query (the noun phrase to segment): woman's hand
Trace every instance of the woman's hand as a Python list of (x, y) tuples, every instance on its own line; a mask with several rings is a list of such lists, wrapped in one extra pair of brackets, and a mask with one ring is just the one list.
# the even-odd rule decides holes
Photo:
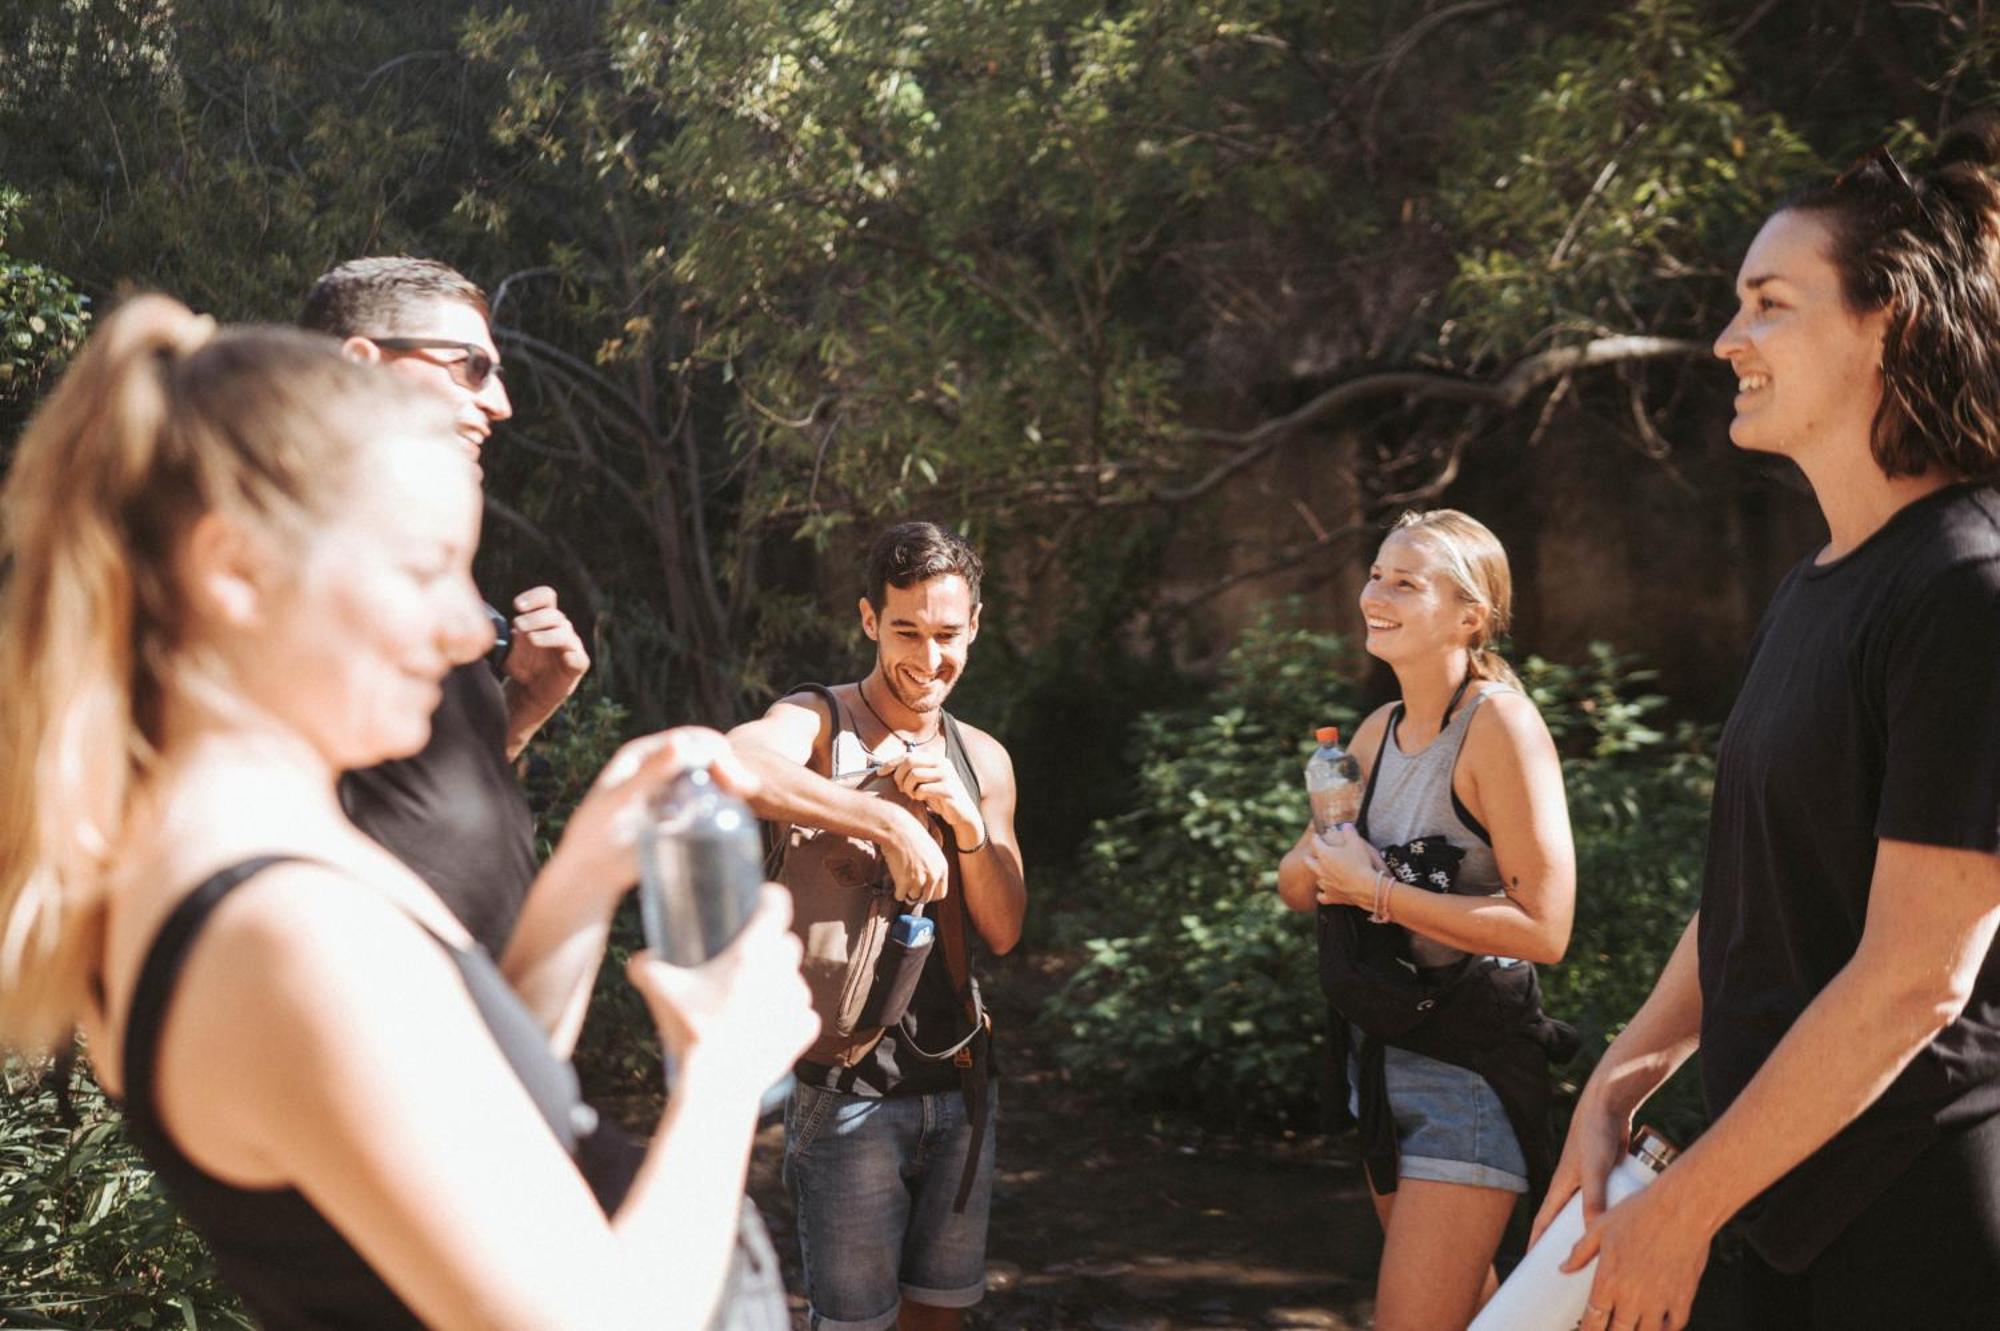
[(1531, 1226), (1528, 1242), (1531, 1248), (1563, 1208), (1571, 1196), (1581, 1192), (1583, 1200), (1582, 1217), (1586, 1228), (1604, 1212), (1608, 1177), (1629, 1149), (1630, 1117), (1608, 1112), (1598, 1107), (1587, 1094), (1579, 1100), (1543, 1203)]
[(1350, 824), (1344, 824), (1324, 834), (1307, 839), (1305, 861), (1317, 884), (1317, 900), (1322, 904), (1345, 904), (1372, 910), (1375, 900), (1376, 877), (1385, 869), (1381, 858)]
[(802, 945), (789, 930), (791, 898), (782, 885), (765, 884), (758, 906), (738, 937), (716, 957), (696, 968), (679, 968), (660, 961), (648, 950), (635, 955), (628, 966), (628, 978), (646, 999), (669, 1055), (680, 1060), (683, 1072), (698, 1061), (709, 1078), (737, 1082), (751, 1094), (759, 1093), (787, 1071), (820, 1031), (820, 1020), (811, 1008), (810, 993), (800, 973)]
[(1561, 1269), (1573, 1273), (1594, 1259), (1598, 1261), (1581, 1326), (1584, 1331), (1638, 1327), (1653, 1331), (1681, 1331), (1686, 1325), (1715, 1230), (1685, 1205), (1670, 1171), (1649, 1187), (1623, 1200), (1588, 1226)]
[(721, 787), (748, 800), (755, 792), (759, 783), (719, 732), (700, 727), (680, 727), (635, 739), (622, 746), (604, 768), (570, 818), (550, 864), (562, 864), (561, 880), (618, 895), (638, 879), (636, 847), (647, 826), (649, 798), (663, 785), (686, 770), (707, 766)]

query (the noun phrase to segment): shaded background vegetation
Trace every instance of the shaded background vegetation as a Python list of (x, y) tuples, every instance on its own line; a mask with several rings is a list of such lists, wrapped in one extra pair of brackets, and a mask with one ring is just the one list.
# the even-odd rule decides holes
[[(1516, 654), (1562, 741), (1584, 872), (1573, 954), (1546, 978), (1552, 1002), (1601, 1037), (1633, 1006), (1690, 907), (1706, 793), (1707, 740), (1768, 589), (1818, 532), (1794, 476), (1729, 450), (1726, 380), (1708, 357), (1739, 251), (1773, 199), (1881, 140), (1910, 150), (1992, 96), (2000, 28), (1978, 0), (1347, 0), (1033, 0), (998, 6), (947, 0), (12, 0), (0, 12), (0, 447), (98, 307), (129, 286), (163, 288), (227, 319), (288, 319), (313, 276), (345, 256), (397, 250), (445, 258), (487, 284), (519, 414), (490, 448), (482, 580), (493, 597), (549, 580), (591, 636), (598, 668), (532, 777), (553, 820), (618, 733), (671, 722), (740, 720), (794, 679), (849, 677), (866, 666), (852, 620), (857, 548), (883, 519), (924, 514), (964, 527), (993, 562), (986, 627), (961, 706), (1008, 741), (1020, 773), (1039, 945), (1074, 950), (1083, 966), (1054, 1011), (1075, 1066), (1146, 1099), (1269, 1122), (1310, 1120), (1318, 1024), (1301, 929), (1267, 891), (1277, 855), (1304, 816), (1295, 773), (1311, 724), (1355, 716), (1388, 682), (1340, 640), (1380, 525), (1402, 507), (1447, 502), (1488, 519), (1512, 551), (1521, 598)], [(0, 1319), (24, 1290), (78, 1326), (211, 1316), (200, 1258), (116, 1151), (93, 1101), (70, 1127), (23, 1073), (11, 1080), (0, 1144)], [(631, 1003), (607, 985), (584, 1060), (600, 1088), (648, 1082)]]

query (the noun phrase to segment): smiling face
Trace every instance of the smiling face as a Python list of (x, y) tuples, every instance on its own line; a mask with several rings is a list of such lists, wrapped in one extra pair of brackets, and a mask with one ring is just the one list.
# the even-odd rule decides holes
[(445, 436), (392, 430), (366, 443), (350, 490), (304, 539), (304, 546), (273, 579), (237, 660), (236, 677), (244, 693), (307, 740), (337, 768), (358, 767), (417, 752), (426, 743), (443, 676), (457, 663), (477, 657), (491, 643), (492, 628), (470, 576), (481, 511), (476, 469)]
[(1881, 352), (1886, 316), (1881, 310), (1857, 315), (1845, 302), (1840, 275), (1831, 258), (1831, 233), (1814, 213), (1782, 211), (1765, 223), (1745, 257), (1737, 281), (1740, 309), (1713, 345), (1715, 354), (1729, 362), (1739, 387), (1729, 436), (1739, 447), (1801, 459), (1827, 447), (1865, 447), (1882, 392)]
[(859, 603), (863, 632), (877, 644), (877, 670), (895, 700), (910, 710), (923, 715), (940, 710), (964, 668), (970, 646), (978, 632), (979, 607), (973, 603), (968, 581), (955, 573), (921, 581), (907, 588), (886, 586), (879, 614), (865, 596)]
[(1450, 576), (1445, 558), (1431, 543), (1410, 532), (1393, 532), (1380, 547), (1358, 601), (1367, 627), (1365, 646), (1369, 653), (1391, 664), (1410, 663), (1467, 649), (1479, 637), (1485, 611), (1465, 599)]
[[(495, 425), (513, 415), (506, 388), (498, 373), (490, 374), (476, 390), (468, 385), (467, 352), (452, 348), (380, 351), (383, 365), (441, 393), (455, 410), (458, 437), (476, 463)], [(398, 322), (395, 336), (459, 342), (481, 349), (496, 365), (500, 360), (487, 320), (476, 307), (458, 300), (428, 300), (409, 309)]]

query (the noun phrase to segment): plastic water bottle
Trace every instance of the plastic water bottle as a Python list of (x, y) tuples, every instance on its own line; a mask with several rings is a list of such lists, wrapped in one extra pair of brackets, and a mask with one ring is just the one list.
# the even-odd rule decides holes
[[(650, 828), (640, 845), (640, 907), (642, 927), (648, 947), (669, 964), (686, 967), (700, 966), (726, 948), (741, 932), (757, 904), (764, 878), (762, 841), (756, 816), (745, 803), (718, 786), (706, 766), (685, 771), (653, 797)], [(761, 1109), (766, 1116), (781, 1110), (794, 1081), (789, 1072), (763, 1096)], [(676, 1073), (670, 1057), (666, 1074), (670, 1087)]]
[(1353, 823), (1358, 819), (1363, 792), (1359, 763), (1339, 745), (1339, 727), (1325, 726), (1315, 732), (1319, 746), (1308, 761), (1305, 774), (1315, 832), (1323, 835), (1342, 823)]
[[(1595, 1259), (1575, 1273), (1558, 1270), (1584, 1232), (1581, 1193), (1574, 1195), (1471, 1324), (1467, 1331), (1573, 1331), (1580, 1326), (1594, 1275)], [(1631, 1153), (1615, 1166), (1606, 1180), (1606, 1206), (1614, 1206), (1649, 1185), (1678, 1152), (1656, 1130), (1641, 1128)]]

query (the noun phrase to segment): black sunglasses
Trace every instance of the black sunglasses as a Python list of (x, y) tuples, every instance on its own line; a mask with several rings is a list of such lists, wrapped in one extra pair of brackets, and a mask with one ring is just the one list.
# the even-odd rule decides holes
[(463, 361), (433, 361), (456, 373), (458, 367), (463, 366), (462, 384), (470, 391), (476, 393), (482, 390), (489, 379), (502, 374), (502, 366), (494, 356), (479, 345), (456, 340), (415, 337), (369, 337), (369, 341), (388, 351), (460, 350), (466, 353)]

